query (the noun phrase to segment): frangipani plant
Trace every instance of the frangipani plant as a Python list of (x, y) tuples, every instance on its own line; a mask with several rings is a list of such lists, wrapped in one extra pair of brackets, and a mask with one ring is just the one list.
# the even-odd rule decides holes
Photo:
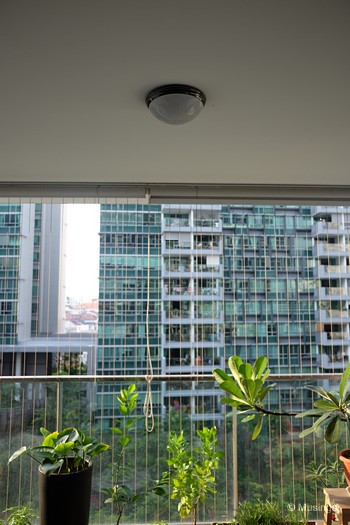
[(327, 391), (320, 386), (312, 387), (307, 386), (305, 387), (317, 394), (320, 398), (315, 400), (313, 404), (314, 408), (296, 415), (297, 418), (309, 417), (315, 417), (317, 418), (313, 425), (301, 432), (300, 437), (304, 437), (319, 430), (319, 428), (325, 426), (325, 438), (328, 443), (338, 443), (340, 436), (342, 423), (345, 423), (350, 431), (350, 395), (349, 391), (350, 385), (350, 363), (343, 374), (341, 380), (338, 391)]
[(253, 365), (245, 362), (238, 356), (231, 356), (227, 362), (232, 376), (220, 369), (214, 369), (213, 374), (219, 386), (228, 396), (222, 398), (222, 402), (229, 405), (240, 414), (245, 416), (242, 422), (257, 420), (252, 436), (253, 441), (257, 438), (261, 431), (264, 419), (267, 415), (284, 416), (294, 416), (298, 418), (311, 417), (316, 419), (312, 425), (299, 434), (302, 438), (325, 427), (325, 439), (330, 443), (335, 443), (339, 441), (342, 423), (345, 423), (350, 431), (350, 363), (347, 367), (342, 376), (338, 391), (326, 391), (322, 386), (304, 386), (318, 395), (318, 399), (313, 402), (313, 409), (299, 413), (278, 411), (267, 408), (267, 395), (276, 384), (266, 384), (270, 374), (268, 367), (268, 359), (264, 356), (260, 356)]
[(252, 434), (252, 439), (255, 440), (259, 435), (262, 429), (264, 417), (268, 415), (287, 416), (295, 415), (294, 413), (274, 411), (267, 408), (265, 401), (266, 397), (269, 392), (275, 385), (275, 383), (266, 385), (271, 370), (267, 368), (268, 362), (266, 357), (260, 356), (253, 365), (246, 363), (238, 356), (231, 356), (228, 360), (228, 365), (231, 372), (232, 376), (220, 369), (214, 369), (213, 374), (221, 389), (230, 396), (221, 399), (222, 402), (229, 405), (241, 415), (245, 416), (242, 422), (246, 422), (256, 420), (256, 424)]

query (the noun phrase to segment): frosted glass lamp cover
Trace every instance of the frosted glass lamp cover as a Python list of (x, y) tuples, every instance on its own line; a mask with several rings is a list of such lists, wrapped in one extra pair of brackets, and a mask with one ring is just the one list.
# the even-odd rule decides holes
[(152, 90), (147, 96), (146, 103), (151, 113), (160, 120), (169, 124), (175, 125), (187, 123), (194, 119), (200, 112), (204, 106), (206, 101), (205, 95), (199, 90), (190, 86), (184, 85), (167, 85)]

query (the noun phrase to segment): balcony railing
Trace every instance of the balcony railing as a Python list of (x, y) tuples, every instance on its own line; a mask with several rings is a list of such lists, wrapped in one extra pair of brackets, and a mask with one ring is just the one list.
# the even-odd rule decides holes
[[(133, 442), (125, 459), (124, 482), (133, 490), (147, 478), (155, 479), (167, 468), (166, 440), (169, 432), (183, 429), (189, 442), (195, 444), (195, 429), (216, 424), (221, 449), (225, 452), (222, 469), (217, 477), (218, 489), (199, 510), (199, 520), (203, 523), (229, 521), (238, 502), (250, 498), (278, 498), (287, 511), (288, 505), (302, 506), (306, 504), (312, 511), (313, 516), (322, 518), (323, 495), (306, 476), (306, 466), (312, 459), (320, 462), (326, 453), (322, 440), (315, 436), (299, 439), (300, 423), (290, 418), (270, 420), (256, 442), (250, 440), (247, 424), (238, 423), (234, 416), (225, 417), (225, 406), (220, 402), (221, 394), (209, 373), (193, 372), (172, 377), (158, 376), (152, 381), (153, 407), (155, 418), (155, 431), (148, 433), (141, 418), (133, 437)], [(0, 510), (13, 505), (31, 503), (38, 510), (36, 465), (26, 456), (8, 466), (7, 461), (10, 454), (20, 446), (39, 443), (39, 427), (43, 426), (49, 429), (76, 426), (110, 444), (110, 452), (94, 463), (93, 485), (90, 523), (104, 525), (115, 523), (115, 516), (109, 505), (105, 504), (101, 488), (111, 486), (111, 464), (116, 453), (114, 440), (110, 429), (116, 418), (117, 395), (121, 387), (136, 381), (140, 399), (144, 400), (146, 385), (143, 376), (111, 376), (72, 376), (3, 378), (0, 390), (0, 421), (8, 420), (9, 424), (0, 426)], [(164, 521), (179, 524), (176, 503), (168, 497), (159, 500), (150, 496), (134, 508), (127, 510), (124, 523), (150, 523)], [(328, 374), (304, 376), (300, 374), (272, 377), (273, 381), (279, 382), (284, 393), (278, 395), (277, 403), (281, 409), (285, 399), (287, 410), (293, 410), (293, 406), (307, 408), (311, 401), (303, 389), (305, 382), (334, 380), (335, 376)], [(327, 455), (333, 459), (333, 452), (328, 450)]]

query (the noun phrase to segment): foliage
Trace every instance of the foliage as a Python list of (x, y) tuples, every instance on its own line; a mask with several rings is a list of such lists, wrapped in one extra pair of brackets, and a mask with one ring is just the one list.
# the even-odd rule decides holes
[(133, 384), (126, 389), (122, 389), (117, 397), (119, 403), (118, 408), (121, 417), (115, 423), (116, 426), (111, 429), (116, 437), (116, 458), (114, 464), (113, 486), (101, 489), (108, 497), (105, 502), (115, 505), (117, 518), (116, 524), (119, 525), (123, 515), (127, 507), (132, 505), (146, 494), (151, 492), (159, 496), (166, 495), (165, 487), (168, 482), (168, 477), (165, 473), (160, 480), (146, 483), (137, 491), (131, 489), (127, 484), (123, 483), (123, 472), (127, 465), (126, 454), (131, 442), (131, 438), (140, 417), (134, 415), (137, 404), (138, 395), (135, 391), (137, 387)]
[(5, 522), (0, 517), (0, 525), (32, 525), (32, 520), (37, 518), (30, 506), (26, 506), (22, 505), (23, 506), (19, 506), (8, 508), (3, 512), (7, 514)]
[(0, 406), (9, 407), (13, 404), (19, 403), (19, 401), (21, 394), (21, 389), (18, 384), (14, 384), (0, 383)]
[(245, 416), (242, 422), (257, 421), (252, 434), (252, 439), (255, 440), (259, 435), (262, 429), (264, 417), (268, 415), (294, 415), (286, 412), (280, 412), (268, 410), (265, 405), (265, 399), (268, 393), (276, 384), (265, 385), (271, 371), (267, 367), (268, 361), (266, 357), (260, 356), (253, 365), (246, 363), (238, 356), (231, 356), (228, 361), (228, 365), (232, 375), (232, 377), (220, 369), (214, 369), (213, 374), (221, 389), (228, 393), (229, 397), (222, 398), (222, 402), (229, 405)]
[[(87, 396), (89, 385), (83, 383), (85, 377), (82, 377), (82, 382), (61, 382), (62, 394), (59, 401), (60, 406), (57, 406), (57, 383), (47, 383), (45, 386), (45, 401), (41, 401), (42, 404), (34, 409), (34, 428), (39, 433), (41, 425), (47, 428), (57, 427), (57, 413), (61, 407), (62, 427), (65, 428), (69, 426), (79, 427), (84, 433), (91, 434), (90, 409)], [(63, 372), (57, 375), (64, 375)]]
[(332, 462), (328, 457), (325, 463), (318, 464), (314, 461), (311, 461), (309, 466), (306, 469), (307, 473), (306, 478), (310, 480), (315, 482), (323, 487), (336, 486), (341, 486), (345, 483), (345, 478), (344, 471), (338, 461)]
[(183, 431), (178, 435), (173, 432), (170, 433), (167, 447), (170, 457), (167, 464), (171, 467), (170, 482), (172, 490), (171, 499), (179, 499), (178, 509), (181, 519), (193, 512), (194, 525), (196, 525), (197, 515), (197, 508), (200, 501), (205, 501), (208, 492), (211, 493), (216, 493), (216, 480), (214, 474), (219, 467), (219, 461), (224, 456), (222, 452), (217, 451), (217, 440), (215, 427), (208, 428), (204, 426), (203, 430), (196, 430), (201, 444), (195, 448), (195, 454), (191, 454), (189, 450), (189, 444), (184, 437)]
[(90, 462), (91, 458), (107, 450), (109, 446), (103, 443), (98, 443), (88, 437), (79, 430), (73, 427), (66, 428), (60, 432), (57, 431), (51, 432), (42, 427), (40, 430), (44, 438), (41, 446), (29, 447), (24, 446), (13, 453), (9, 460), (9, 463), (24, 454), (28, 455), (41, 465), (41, 470), (44, 474), (59, 473), (76, 472), (85, 468), (87, 462)]
[(327, 391), (320, 386), (312, 387), (306, 387), (318, 395), (320, 399), (315, 400), (313, 404), (314, 408), (297, 415), (300, 418), (311, 416), (317, 418), (313, 425), (302, 432), (299, 437), (304, 437), (309, 434), (317, 431), (322, 426), (326, 426), (325, 431), (325, 439), (330, 443), (338, 443), (341, 431), (341, 423), (344, 422), (350, 431), (350, 396), (349, 389), (350, 385), (349, 381), (350, 375), (350, 363), (343, 373), (338, 391)]
[(241, 525), (300, 525), (307, 524), (307, 518), (299, 512), (290, 511), (284, 515), (281, 506), (278, 502), (264, 501), (258, 500), (253, 502), (249, 501), (242, 502), (237, 509), (234, 523)]
[(332, 391), (328, 392), (320, 386), (312, 387), (305, 386), (321, 398), (314, 401), (314, 408), (298, 414), (287, 412), (272, 411), (266, 408), (266, 396), (275, 384), (265, 385), (270, 373), (267, 367), (268, 359), (261, 355), (253, 365), (246, 363), (238, 356), (233, 356), (228, 359), (228, 364), (232, 377), (220, 369), (214, 369), (213, 374), (221, 389), (228, 393), (230, 397), (223, 397), (222, 402), (229, 405), (245, 416), (243, 423), (258, 419), (251, 437), (254, 441), (261, 432), (264, 417), (268, 415), (289, 416), (295, 416), (299, 418), (310, 417), (318, 417), (312, 426), (301, 432), (300, 437), (304, 437), (319, 430), (319, 428), (325, 426), (325, 439), (330, 443), (335, 443), (339, 441), (342, 422), (346, 423), (350, 431), (350, 395), (349, 391), (350, 363), (343, 373), (338, 392)]

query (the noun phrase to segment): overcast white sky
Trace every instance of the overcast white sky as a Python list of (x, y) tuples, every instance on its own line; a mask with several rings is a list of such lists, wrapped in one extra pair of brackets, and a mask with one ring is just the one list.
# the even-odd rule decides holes
[(68, 204), (67, 209), (66, 269), (66, 296), (71, 297), (79, 301), (89, 301), (94, 298), (98, 298), (99, 247), (99, 242), (100, 206), (93, 204)]

